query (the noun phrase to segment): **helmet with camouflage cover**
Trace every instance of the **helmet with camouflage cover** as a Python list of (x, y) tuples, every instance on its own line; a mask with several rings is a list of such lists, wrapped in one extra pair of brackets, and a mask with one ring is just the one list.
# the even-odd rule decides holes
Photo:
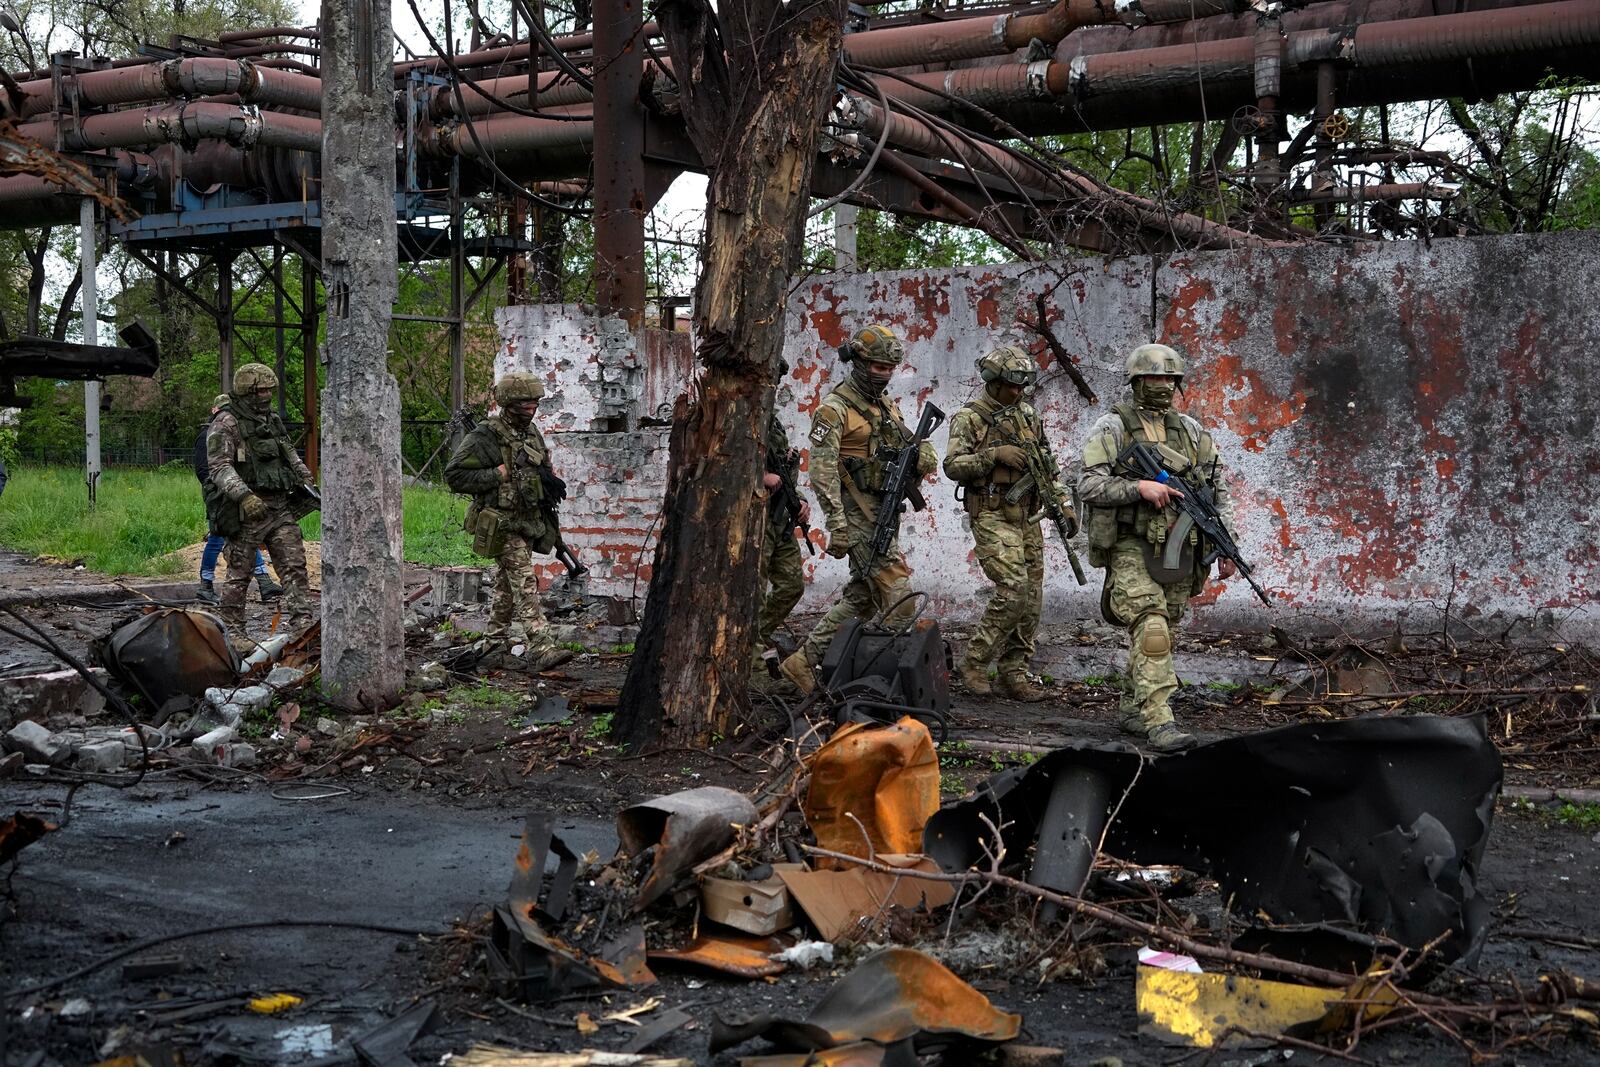
[(1130, 352), (1125, 361), (1125, 384), (1132, 385), (1136, 378), (1149, 375), (1174, 377), (1180, 385), (1187, 371), (1182, 357), (1171, 347), (1157, 343), (1149, 343), (1138, 346)]
[(900, 364), (904, 359), (904, 346), (889, 326), (879, 323), (873, 323), (854, 334), (839, 350), (840, 358), (847, 362), (860, 358), (876, 363)]
[(223, 393), (214, 397), (211, 407), (214, 411), (226, 405), (230, 402), (230, 398), (229, 394)]
[(1017, 346), (1002, 346), (987, 353), (974, 362), (984, 383), (999, 382), (1024, 387), (1031, 386), (1037, 379), (1037, 367), (1027, 353)]
[(520, 401), (541, 399), (545, 393), (544, 384), (536, 375), (523, 372), (510, 372), (501, 377), (494, 385), (494, 396), (497, 402), (503, 406)]
[(259, 389), (276, 389), (279, 383), (276, 373), (265, 364), (252, 362), (241, 366), (234, 371), (232, 389), (233, 395), (251, 393)]

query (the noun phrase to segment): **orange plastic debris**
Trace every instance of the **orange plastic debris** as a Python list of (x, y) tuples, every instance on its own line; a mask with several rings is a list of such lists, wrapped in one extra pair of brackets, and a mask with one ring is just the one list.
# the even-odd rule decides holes
[[(940, 776), (937, 756), (927, 726), (907, 716), (891, 726), (846, 724), (810, 758), (811, 781), (803, 810), (820, 848), (867, 858), (870, 849), (861, 832), (864, 826), (873, 853), (920, 853), (924, 825), (939, 808)], [(846, 865), (820, 857), (816, 866), (827, 869)]]

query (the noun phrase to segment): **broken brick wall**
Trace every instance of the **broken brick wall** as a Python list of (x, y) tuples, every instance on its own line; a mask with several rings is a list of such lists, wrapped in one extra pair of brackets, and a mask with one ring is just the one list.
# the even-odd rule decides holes
[[(1588, 267), (1600, 253), (1600, 233), (1571, 233), (1341, 247), (1319, 246), (873, 274), (816, 276), (798, 285), (789, 307), (787, 356), (795, 371), (778, 396), (793, 442), (802, 446), (815, 407), (843, 370), (833, 351), (849, 332), (873, 321), (887, 321), (905, 339), (908, 359), (892, 386), (909, 419), (930, 398), (952, 415), (980, 386), (972, 360), (998, 343), (1021, 343), (1038, 357), (1042, 374), (1034, 402), (1063, 462), (1075, 467), (1083, 436), (1097, 414), (1120, 395), (1122, 356), (1151, 338), (1173, 344), (1190, 360), (1191, 374), (1180, 406), (1213, 427), (1230, 468), (1241, 544), (1282, 609), (1302, 621), (1335, 623), (1402, 617), (1435, 625), (1448, 603), (1453, 618), (1533, 617), (1595, 629), (1600, 563), (1590, 516), (1600, 483), (1600, 451), (1592, 441), (1600, 394), (1588, 366), (1588, 341), (1600, 333), (1600, 288)], [(664, 433), (649, 430), (555, 438), (558, 466), (592, 498), (574, 541), (599, 547), (612, 582), (632, 581), (632, 559), (648, 562), (651, 546), (599, 529), (619, 509), (618, 530), (648, 530), (665, 472)], [(915, 581), (945, 616), (972, 617), (987, 585), (972, 555), (965, 517), (943, 479), (925, 488), (933, 507), (906, 518), (903, 536)], [(597, 375), (587, 358), (542, 347), (531, 318), (503, 319), (502, 367), (533, 365), (565, 389)], [(634, 412), (649, 415), (688, 381), (687, 351), (672, 347), (670, 357), (636, 355)], [(1089, 406), (1036, 340), (1014, 323), (1046, 290), (1055, 332), (1101, 399)], [(1080, 590), (1057, 544), (1047, 546), (1046, 618), (1097, 614), (1098, 573)], [(1196, 599), (1201, 620), (1251, 623), (1265, 617), (1242, 582)], [(845, 564), (820, 555), (806, 562), (811, 583), (801, 609), (820, 607), (845, 579)], [(540, 421), (561, 430), (565, 412), (546, 410)]]

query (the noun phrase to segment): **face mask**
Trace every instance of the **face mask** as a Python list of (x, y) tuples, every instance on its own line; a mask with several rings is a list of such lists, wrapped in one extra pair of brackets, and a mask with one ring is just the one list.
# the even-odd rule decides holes
[(260, 397), (253, 392), (248, 394), (234, 396), (235, 402), (240, 404), (247, 411), (257, 414), (265, 414), (270, 410), (272, 403), (272, 397), (270, 393)]
[(1171, 384), (1155, 385), (1144, 378), (1134, 380), (1133, 394), (1138, 404), (1142, 407), (1157, 411), (1165, 411), (1171, 407), (1176, 388)]
[(519, 431), (527, 429), (532, 419), (532, 412), (521, 410), (514, 406), (509, 406), (502, 410), (502, 419), (512, 428)]
[(886, 388), (888, 383), (886, 378), (881, 380), (875, 378), (869, 368), (870, 364), (866, 360), (858, 359), (851, 363), (851, 375), (853, 380), (863, 393), (871, 397), (876, 397), (882, 394)]

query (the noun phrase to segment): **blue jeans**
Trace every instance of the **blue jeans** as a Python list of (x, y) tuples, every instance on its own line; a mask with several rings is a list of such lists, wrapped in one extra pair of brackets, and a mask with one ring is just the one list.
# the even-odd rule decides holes
[[(214, 580), (214, 574), (217, 561), (227, 540), (221, 535), (213, 534), (207, 537), (201, 560), (200, 579), (208, 582)], [(258, 575), (266, 574), (266, 565), (258, 546), (255, 555), (254, 573)]]

